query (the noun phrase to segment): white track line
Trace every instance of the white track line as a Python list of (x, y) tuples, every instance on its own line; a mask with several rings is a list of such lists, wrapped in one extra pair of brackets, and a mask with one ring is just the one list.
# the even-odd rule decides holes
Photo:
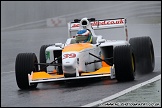
[(149, 80), (144, 82), (131, 87), (122, 91), (108, 97), (95, 102), (93, 102), (89, 104), (82, 106), (80, 107), (91, 107), (96, 106), (100, 104), (104, 103), (118, 97), (127, 93), (138, 88), (150, 83), (154, 82), (160, 79), (161, 79), (161, 74)]

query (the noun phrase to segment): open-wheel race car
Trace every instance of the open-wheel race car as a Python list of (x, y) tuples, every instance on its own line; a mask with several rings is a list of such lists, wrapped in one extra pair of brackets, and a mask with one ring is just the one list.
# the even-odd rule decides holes
[[(128, 36), (126, 23), (126, 19), (124, 18), (97, 20), (94, 18), (84, 18), (80, 19), (76, 19), (72, 22), (68, 22), (68, 33), (69, 37), (65, 43), (59, 43), (44, 45), (42, 45), (40, 49), (39, 60), (39, 64), (35, 53), (19, 53), (16, 58), (15, 65), (15, 70), (16, 80), (17, 84), (20, 89), (25, 89), (36, 88), (38, 83), (51, 82), (64, 80), (64, 81), (76, 79), (90, 78), (99, 77), (103, 77), (107, 76), (118, 81), (133, 81), (135, 78), (135, 74), (137, 71), (141, 72), (153, 72), (155, 63), (154, 56), (154, 50), (152, 41), (149, 36), (145, 36), (130, 38), (128, 42)], [(126, 39), (124, 40), (108, 40), (104, 39), (102, 35), (96, 35), (94, 30), (104, 29), (108, 29), (111, 28), (124, 28)], [(87, 29), (91, 31), (92, 35), (92, 43), (87, 43), (77, 42), (75, 37), (73, 37), (72, 33), (83, 29)]]

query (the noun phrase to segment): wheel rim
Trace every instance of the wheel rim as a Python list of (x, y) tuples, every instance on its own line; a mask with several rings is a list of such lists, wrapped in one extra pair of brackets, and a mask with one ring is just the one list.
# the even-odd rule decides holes
[(132, 64), (133, 73), (135, 70), (134, 61), (133, 54), (131, 58)]
[(150, 53), (150, 55), (152, 67), (154, 67), (154, 56), (153, 45), (151, 41)]
[(150, 50), (151, 62), (153, 61), (152, 54), (151, 50)]

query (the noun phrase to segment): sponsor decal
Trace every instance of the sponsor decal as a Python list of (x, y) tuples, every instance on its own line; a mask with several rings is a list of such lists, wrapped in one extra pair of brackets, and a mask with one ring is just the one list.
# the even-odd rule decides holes
[(56, 21), (53, 19), (51, 19), (51, 23), (55, 26), (58, 26), (62, 21), (58, 19), (58, 21)]
[(106, 25), (119, 24), (123, 24), (125, 22), (121, 19), (119, 20), (113, 20), (105, 21), (107, 20), (103, 21), (99, 21), (91, 22), (91, 25), (94, 26), (102, 25)]
[[(102, 24), (102, 26), (106, 25), (104, 26), (108, 25), (119, 24), (124, 24), (124, 19), (120, 19), (116, 20), (110, 20), (98, 21), (90, 22), (92, 26), (101, 26)], [(71, 26), (71, 28), (79, 27), (80, 25), (80, 23), (72, 23)]]
[(70, 58), (75, 58), (76, 56), (76, 54), (75, 53), (71, 53), (69, 54), (65, 54), (63, 55), (63, 59)]
[(64, 18), (48, 18), (47, 20), (46, 18), (46, 23), (48, 27), (57, 27), (66, 25), (66, 19)]
[(50, 61), (50, 52), (48, 51), (46, 51), (45, 56), (46, 56), (46, 60), (48, 60), (49, 59)]
[(75, 24), (76, 23), (72, 24), (71, 28), (79, 27), (81, 25), (79, 23)]

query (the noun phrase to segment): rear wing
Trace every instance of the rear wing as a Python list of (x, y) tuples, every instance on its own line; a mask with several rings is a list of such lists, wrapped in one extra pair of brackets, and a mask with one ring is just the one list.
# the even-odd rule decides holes
[[(94, 30), (97, 29), (111, 28), (118, 27), (124, 27), (126, 24), (126, 19), (122, 18), (118, 18), (116, 19), (107, 19), (101, 20), (89, 21), (91, 25)], [(68, 24), (68, 29), (71, 31), (79, 30), (80, 24), (80, 22), (71, 22), (69, 23)]]
[[(89, 19), (88, 18), (89, 23), (90, 23), (93, 30), (102, 29), (118, 28), (124, 28), (126, 35), (126, 40), (128, 39), (128, 35), (127, 31), (126, 20), (125, 18), (108, 19), (100, 20), (96, 20), (93, 18)], [(71, 33), (72, 31), (76, 31), (80, 29), (81, 23), (80, 25), (80, 21), (81, 20), (77, 19), (77, 22), (75, 18), (74, 22), (69, 22), (68, 25), (69, 37), (71, 37)], [(92, 19), (94, 20), (91, 20)]]

